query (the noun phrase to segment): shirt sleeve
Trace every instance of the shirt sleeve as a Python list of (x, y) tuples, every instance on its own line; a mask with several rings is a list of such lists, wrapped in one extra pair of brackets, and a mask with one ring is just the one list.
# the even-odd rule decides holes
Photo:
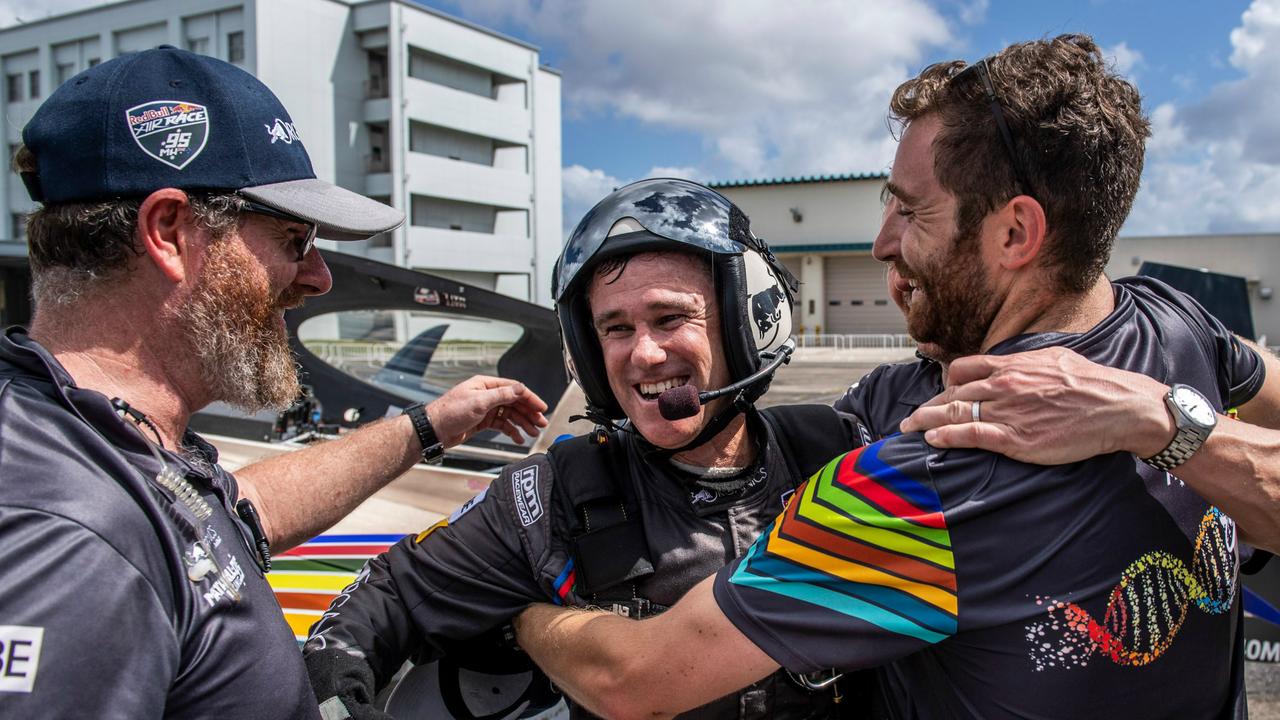
[[(381, 687), (410, 656), (422, 661), (447, 652), (453, 643), (478, 636), (515, 616), (530, 603), (548, 598), (539, 588), (522, 540), (528, 534), (517, 532), (518, 519), (511, 484), (502, 480), (522, 468), (508, 468), (487, 488), (430, 529), (404, 539), (366, 564), (350, 587), (337, 597), (321, 621), (312, 627), (304, 652), (336, 647), (366, 658)], [(540, 456), (518, 464), (545, 470), (546, 463)], [(542, 513), (534, 522), (550, 524), (548, 513)]]
[[(0, 547), (4, 547), (5, 567), (0, 594), (0, 717), (106, 717), (157, 718), (165, 712), (167, 689), (178, 675), (179, 651), (173, 623), (153, 585), (127, 558), (88, 528), (65, 518), (26, 508), (0, 507)], [(170, 579), (153, 579), (166, 589)]]
[(1193, 298), (1177, 290), (1170, 290), (1172, 302), (1188, 317), (1191, 328), (1200, 334), (1217, 361), (1218, 380), (1222, 397), (1226, 399), (1228, 409), (1244, 404), (1254, 397), (1262, 387), (1265, 380), (1265, 366), (1255, 351), (1240, 342), (1239, 338)]
[(958, 618), (957, 583), (950, 535), (939, 496), (928, 471), (928, 447), (914, 435), (890, 438), (839, 457), (803, 485), (780, 515), (744, 556), (718, 573), (713, 590), (720, 608), (739, 630), (787, 669), (804, 672), (833, 667), (849, 670), (881, 665), (956, 634)]
[(853, 418), (858, 434), (858, 441), (865, 446), (874, 441), (871, 425), (870, 399), (869, 395), (877, 380), (884, 373), (884, 366), (879, 366), (850, 386), (833, 404), (833, 408), (838, 412)]

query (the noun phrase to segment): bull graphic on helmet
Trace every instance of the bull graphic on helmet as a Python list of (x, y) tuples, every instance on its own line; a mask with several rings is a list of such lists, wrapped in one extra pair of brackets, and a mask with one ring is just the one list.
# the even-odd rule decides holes
[(756, 294), (752, 298), (752, 317), (759, 332), (760, 339), (764, 339), (769, 331), (773, 328), (781, 318), (782, 312), (782, 304), (786, 297), (776, 286), (768, 288), (764, 291)]

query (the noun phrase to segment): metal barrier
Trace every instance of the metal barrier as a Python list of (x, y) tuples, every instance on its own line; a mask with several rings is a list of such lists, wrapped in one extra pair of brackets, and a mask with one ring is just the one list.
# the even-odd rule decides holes
[(910, 349), (916, 347), (916, 342), (909, 335), (903, 334), (808, 334), (796, 336), (797, 348), (830, 348), (839, 350), (852, 349)]
[[(339, 342), (309, 341), (304, 343), (307, 348), (324, 362), (340, 369), (359, 365), (377, 367), (383, 367), (403, 345), (397, 343), (379, 342)], [(437, 347), (431, 358), (431, 365), (455, 366), (470, 365), (481, 367), (494, 367), (502, 355), (510, 349), (511, 345), (506, 343), (457, 343), (447, 342)]]

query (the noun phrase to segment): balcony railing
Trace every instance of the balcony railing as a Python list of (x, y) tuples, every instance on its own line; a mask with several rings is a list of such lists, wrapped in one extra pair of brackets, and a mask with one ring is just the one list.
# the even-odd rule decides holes
[(389, 94), (389, 84), (387, 78), (378, 76), (371, 76), (364, 81), (364, 90), (366, 99), (374, 99), (387, 98)]
[(916, 347), (916, 341), (908, 335), (904, 334), (811, 334), (797, 334), (796, 339), (798, 348), (830, 348), (839, 350), (852, 349), (911, 349)]

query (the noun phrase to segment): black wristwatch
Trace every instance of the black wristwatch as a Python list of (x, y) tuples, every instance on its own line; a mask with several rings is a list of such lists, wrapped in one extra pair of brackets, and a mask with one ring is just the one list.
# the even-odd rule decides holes
[(417, 403), (406, 408), (402, 413), (409, 416), (422, 448), (421, 457), (423, 462), (429, 464), (438, 464), (442, 463), (445, 447), (437, 436), (423, 403)]
[(1177, 431), (1168, 446), (1151, 458), (1144, 458), (1144, 462), (1160, 470), (1169, 471), (1184, 463), (1201, 447), (1217, 424), (1217, 415), (1209, 401), (1195, 389), (1187, 385), (1174, 384), (1165, 397), (1165, 403), (1176, 424)]

